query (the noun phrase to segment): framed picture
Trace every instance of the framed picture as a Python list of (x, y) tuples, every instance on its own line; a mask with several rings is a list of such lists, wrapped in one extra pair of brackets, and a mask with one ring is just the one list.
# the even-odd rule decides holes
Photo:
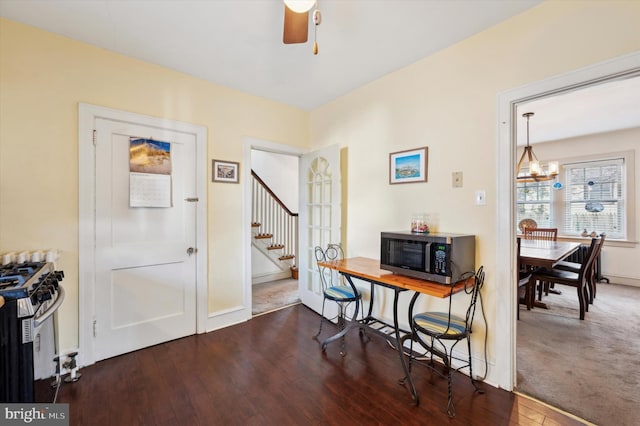
[(239, 162), (223, 161), (214, 159), (212, 162), (212, 181), (214, 182), (235, 183), (239, 183)]
[(428, 147), (422, 147), (416, 149), (401, 151), (389, 154), (389, 184), (407, 183), (422, 182), (427, 182), (428, 162)]

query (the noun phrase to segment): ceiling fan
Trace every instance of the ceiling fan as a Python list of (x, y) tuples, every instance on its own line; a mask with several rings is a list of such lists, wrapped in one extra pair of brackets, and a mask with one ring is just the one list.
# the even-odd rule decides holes
[(314, 26), (314, 41), (313, 52), (315, 56), (318, 52), (317, 35), (317, 27), (321, 22), (321, 13), (317, 6), (317, 0), (284, 0), (284, 19), (283, 42), (287, 44), (307, 43), (308, 37), (309, 11), (313, 9), (312, 15)]

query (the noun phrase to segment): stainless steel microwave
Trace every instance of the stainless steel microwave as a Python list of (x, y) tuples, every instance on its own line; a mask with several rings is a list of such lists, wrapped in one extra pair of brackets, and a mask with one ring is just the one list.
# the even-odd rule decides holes
[(398, 274), (445, 284), (457, 283), (466, 272), (475, 272), (475, 236), (445, 233), (438, 233), (420, 234), (408, 232), (381, 232), (381, 243), (380, 268), (391, 271)]

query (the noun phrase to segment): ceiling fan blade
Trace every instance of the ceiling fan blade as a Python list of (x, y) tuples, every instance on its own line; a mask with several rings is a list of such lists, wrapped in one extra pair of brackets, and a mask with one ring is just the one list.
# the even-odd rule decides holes
[(286, 44), (306, 43), (308, 39), (308, 32), (309, 12), (297, 13), (291, 10), (285, 5), (283, 41)]

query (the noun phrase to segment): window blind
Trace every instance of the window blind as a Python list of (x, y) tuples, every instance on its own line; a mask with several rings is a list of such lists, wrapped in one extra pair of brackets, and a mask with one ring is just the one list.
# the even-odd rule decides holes
[(625, 211), (624, 200), (625, 188), (624, 157), (605, 160), (563, 164), (565, 180), (565, 199), (563, 223), (560, 227), (562, 234), (567, 235), (579, 236), (586, 231), (589, 235), (592, 231), (598, 234), (605, 232), (609, 238), (625, 238)]

